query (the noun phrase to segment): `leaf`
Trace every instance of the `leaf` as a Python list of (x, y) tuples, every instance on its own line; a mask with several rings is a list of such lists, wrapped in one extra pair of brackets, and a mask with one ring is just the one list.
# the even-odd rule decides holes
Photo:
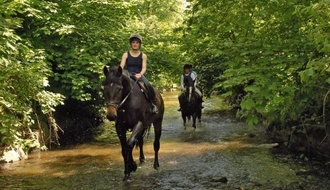
[(7, 47), (11, 49), (13, 51), (17, 51), (16, 47), (11, 44), (11, 43), (7, 41), (6, 43)]
[(257, 122), (259, 121), (257, 116), (253, 115), (248, 117), (247, 117), (246, 121), (249, 126), (252, 126), (259, 123)]
[(299, 77), (300, 75), (301, 82), (307, 82), (310, 78), (311, 77), (315, 74), (315, 72), (313, 68), (309, 68), (309, 69), (299, 72)]
[(242, 109), (250, 110), (255, 107), (255, 102), (251, 99), (247, 98), (249, 99), (243, 99), (243, 102), (242, 100), (241, 105)]

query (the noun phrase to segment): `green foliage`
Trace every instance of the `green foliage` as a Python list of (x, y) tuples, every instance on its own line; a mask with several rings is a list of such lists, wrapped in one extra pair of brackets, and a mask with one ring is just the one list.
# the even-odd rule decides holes
[(25, 1), (0, 1), (0, 31), (2, 39), (0, 43), (0, 62), (1, 70), (0, 81), (3, 87), (0, 91), (0, 136), (3, 144), (9, 144), (18, 140), (17, 133), (21, 134), (32, 126), (37, 125), (40, 115), (45, 115), (54, 130), (58, 129), (53, 113), (57, 105), (62, 103), (65, 97), (68, 103), (78, 101), (87, 107), (92, 107), (89, 112), (97, 112), (102, 106), (101, 82), (103, 78), (102, 69), (104, 65), (118, 66), (122, 53), (129, 49), (128, 38), (131, 33), (140, 33), (143, 37), (142, 51), (148, 55), (147, 78), (160, 89), (170, 87), (172, 83), (178, 83), (184, 63), (192, 63), (207, 96), (216, 91), (231, 102), (238, 102), (240, 109), (240, 116), (252, 125), (264, 119), (268, 122), (279, 121), (283, 123), (294, 120), (302, 120), (313, 113), (321, 116), (322, 101), (330, 86), (329, 63), (330, 44), (329, 3), (323, 0), (307, 1), (286, 1), (282, 0), (272, 1), (241, 1), (191, 0), (189, 7), (183, 8), (184, 1), (178, 0), (165, 1), (137, 0), (126, 1), (122, 0), (73, 0), (55, 1), (27, 0)]
[(143, 37), (143, 50), (148, 56), (148, 68), (147, 77), (159, 87), (163, 87), (162, 83), (157, 84), (160, 73), (167, 72), (169, 77), (164, 80), (169, 81), (173, 77), (173, 73), (177, 72), (176, 63), (178, 55), (176, 40), (181, 36), (173, 36), (173, 28), (178, 27), (182, 19), (181, 12), (182, 14), (181, 1), (175, 0), (167, 2), (139, 1), (105, 1), (86, 0), (84, 1), (62, 1), (58, 2), (42, 1), (32, 1), (32, 6), (36, 9), (41, 10), (37, 16), (24, 18), (24, 27), (20, 31), (23, 37), (31, 40), (34, 45), (39, 48), (45, 49), (47, 56), (46, 58), (54, 73), (51, 81), (51, 89), (68, 97), (83, 101), (99, 102), (100, 81), (103, 77), (101, 68), (106, 64), (113, 66), (117, 66), (123, 52), (129, 50), (128, 38), (131, 33), (140, 33)]
[[(141, 34), (143, 37), (142, 51), (148, 55), (148, 63), (146, 76), (155, 85), (160, 89), (167, 88), (173, 84), (179, 82), (182, 69), (181, 68), (184, 63), (180, 49), (181, 38), (182, 34), (176, 29), (180, 27), (183, 20), (183, 10), (182, 1), (178, 0), (164, 1), (154, 1), (147, 0), (143, 1), (132, 1), (132, 8), (131, 16), (127, 22), (127, 27), (126, 29), (128, 34), (136, 32)], [(128, 35), (126, 33), (125, 36), (126, 41), (128, 39)]]
[(47, 54), (46, 58), (54, 73), (51, 82), (51, 86), (54, 91), (59, 92), (67, 97), (75, 98), (82, 101), (95, 100), (95, 96), (97, 96), (100, 89), (100, 81), (102, 66), (108, 61), (118, 56), (118, 44), (123, 44), (119, 33), (124, 23), (118, 22), (118, 20), (125, 20), (124, 14), (127, 7), (125, 3), (114, 1), (95, 1), (91, 0), (82, 2), (78, 1), (62, 1), (54, 3), (45, 1), (34, 1), (33, 6), (41, 11), (40, 15), (32, 18), (25, 18), (24, 28), (20, 31), (25, 38), (29, 38), (36, 47), (44, 49)]
[[(147, 77), (160, 89), (165, 88), (177, 80), (178, 71), (180, 55), (178, 43), (180, 43), (181, 34), (174, 32), (174, 28), (180, 27), (183, 12), (182, 1), (176, 0), (156, 2), (148, 0), (140, 1), (133, 0), (129, 1), (119, 0), (67, 0), (61, 1), (45, 0), (28, 0), (24, 1), (0, 1), (0, 31), (2, 39), (0, 43), (0, 54), (1, 72), (0, 81), (4, 87), (0, 91), (0, 137), (4, 146), (16, 142), (26, 145), (31, 143), (20, 141), (26, 137), (16, 135), (27, 132), (32, 135), (30, 127), (35, 126), (40, 126), (40, 122), (46, 123), (56, 132), (59, 128), (52, 113), (60, 108), (55, 106), (64, 103), (64, 96), (67, 104), (66, 111), (56, 115), (66, 114), (70, 107), (76, 107), (69, 104), (74, 102), (78, 105), (84, 105), (89, 108), (87, 112), (94, 112), (86, 115), (96, 116), (102, 105), (101, 83), (103, 78), (102, 69), (104, 65), (118, 66), (122, 53), (129, 49), (128, 40), (129, 35), (134, 32), (140, 33), (144, 37), (143, 50), (148, 56), (148, 68)], [(80, 118), (70, 118), (75, 120)]]
[[(239, 97), (241, 117), (246, 119), (249, 124), (256, 124), (261, 119), (268, 122), (279, 121), (283, 124), (293, 120), (302, 122), (306, 115), (314, 113), (320, 114), (323, 97), (329, 88), (329, 39), (330, 35), (329, 26), (329, 3), (325, 1), (246, 1), (242, 2), (232, 1), (221, 2), (213, 0), (201, 1), (193, 0), (187, 12), (190, 16), (186, 19), (185, 34), (185, 42), (182, 48), (192, 56), (191, 60), (195, 61), (207, 91), (217, 91), (222, 92), (224, 96), (232, 102)], [(213, 73), (211, 79), (209, 72)]]
[[(31, 127), (36, 123), (35, 112), (38, 112), (35, 106), (40, 104), (41, 108), (40, 111), (49, 114), (55, 106), (61, 102), (63, 98), (59, 95), (51, 93), (45, 90), (48, 82), (48, 78), (50, 71), (44, 60), (45, 55), (43, 50), (33, 48), (28, 40), (23, 39), (14, 32), (21, 26), (22, 20), (16, 16), (20, 14), (33, 15), (36, 10), (30, 9), (29, 3), (24, 2), (12, 1), (10, 2), (1, 2), (0, 10), (1, 14), (0, 31), (2, 38), (0, 42), (0, 71), (1, 69), (0, 82), (2, 87), (0, 90), (0, 145), (8, 145), (16, 143), (22, 140), (23, 136), (31, 133)], [(51, 99), (51, 103), (47, 101)]]

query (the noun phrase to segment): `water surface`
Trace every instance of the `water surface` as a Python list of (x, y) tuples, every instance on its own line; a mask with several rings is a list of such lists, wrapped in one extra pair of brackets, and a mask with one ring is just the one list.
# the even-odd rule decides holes
[[(157, 171), (153, 169), (153, 128), (146, 140), (145, 149), (146, 163), (139, 165), (137, 171), (131, 174), (131, 182), (123, 182), (123, 164), (119, 142), (114, 132), (113, 125), (109, 124), (103, 127), (105, 131), (95, 142), (81, 145), (62, 150), (55, 150), (30, 154), (28, 160), (0, 165), (0, 189), (142, 189), (166, 189), (170, 190), (191, 189), (199, 190), (208, 189), (330, 189), (330, 183), (327, 176), (323, 176), (310, 174), (306, 175), (296, 175), (300, 173), (309, 170), (308, 166), (286, 158), (277, 156), (271, 153), (272, 144), (265, 139), (262, 126), (250, 127), (230, 116), (221, 114), (218, 107), (223, 106), (220, 99), (214, 97), (205, 101), (202, 122), (197, 124), (197, 129), (193, 129), (190, 121), (186, 130), (182, 127), (183, 122), (178, 111), (177, 92), (165, 92), (163, 95), (166, 107), (161, 142), (161, 148), (159, 153), (160, 169)], [(134, 158), (138, 161), (138, 150), (134, 149)]]

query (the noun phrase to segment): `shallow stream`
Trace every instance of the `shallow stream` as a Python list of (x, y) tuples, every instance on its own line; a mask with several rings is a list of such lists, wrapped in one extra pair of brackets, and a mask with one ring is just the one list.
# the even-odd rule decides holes
[[(316, 170), (309, 165), (296, 160), (290, 159), (285, 156), (276, 155), (270, 152), (276, 144), (267, 141), (264, 135), (264, 129), (260, 126), (250, 127), (234, 118), (220, 113), (221, 100), (214, 98), (205, 100), (202, 118), (202, 122), (197, 124), (197, 129), (193, 129), (190, 121), (186, 130), (184, 130), (182, 120), (178, 111), (177, 91), (163, 93), (166, 108), (161, 141), (161, 147), (159, 155), (160, 169), (157, 171), (153, 169), (153, 129), (151, 129), (149, 137), (145, 140), (145, 150), (146, 162), (138, 167), (137, 171), (131, 174), (131, 182), (123, 182), (123, 164), (119, 142), (114, 132), (112, 125), (104, 125), (105, 132), (94, 142), (65, 149), (34, 153), (30, 154), (28, 160), (0, 165), (0, 189), (125, 189), (157, 189), (176, 190), (187, 189), (191, 190), (218, 189), (330, 189), (330, 181), (327, 172), (308, 173), (308, 171)], [(134, 149), (135, 160), (138, 161), (138, 150)]]

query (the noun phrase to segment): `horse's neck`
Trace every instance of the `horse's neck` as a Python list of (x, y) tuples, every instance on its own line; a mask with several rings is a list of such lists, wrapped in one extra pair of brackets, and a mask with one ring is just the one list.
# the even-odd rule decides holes
[(124, 91), (124, 95), (126, 96), (129, 92), (133, 90), (134, 85), (135, 81), (128, 76), (126, 75), (122, 75), (122, 83)]
[(185, 79), (184, 79), (186, 83), (185, 85), (189, 87), (191, 86), (192, 88), (194, 86), (194, 82), (192, 78), (190, 76), (189, 74), (189, 76), (185, 76)]
[(184, 85), (188, 88), (190, 87), (194, 88), (194, 82), (193, 81), (189, 81)]
[(190, 86), (186, 86), (186, 91), (185, 89), (186, 94), (188, 94), (192, 93), (192, 95), (195, 91), (195, 87), (193, 85), (191, 86), (192, 90), (190, 92)]

